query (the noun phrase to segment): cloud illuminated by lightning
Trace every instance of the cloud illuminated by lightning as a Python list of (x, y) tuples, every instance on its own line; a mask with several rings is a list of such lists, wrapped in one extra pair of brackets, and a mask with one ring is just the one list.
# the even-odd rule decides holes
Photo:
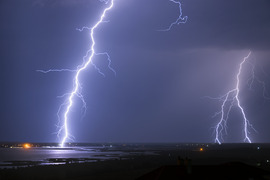
[(240, 89), (240, 77), (243, 70), (243, 67), (247, 62), (251, 54), (251, 52), (249, 52), (247, 56), (243, 58), (242, 62), (239, 65), (238, 74), (237, 72), (236, 79), (236, 84), (235, 88), (229, 91), (224, 95), (219, 98), (214, 98), (222, 101), (221, 110), (221, 111), (217, 112), (214, 116), (220, 115), (220, 119), (215, 127), (215, 142), (221, 144), (222, 140), (222, 136), (223, 132), (227, 133), (227, 121), (229, 118), (230, 113), (233, 107), (236, 106), (239, 110), (243, 119), (244, 143), (245, 142), (251, 143), (252, 142), (249, 136), (249, 130), (250, 128), (254, 130), (255, 130), (247, 118), (246, 114), (242, 105), (239, 97)]
[(176, 4), (178, 4), (179, 8), (179, 17), (175, 20), (177, 21), (172, 22), (168, 28), (159, 30), (157, 31), (170, 31), (173, 26), (176, 25), (183, 24), (187, 22), (188, 17), (186, 16), (183, 17), (182, 12), (182, 6), (181, 2), (174, 0), (169, 0), (172, 2)]
[(67, 140), (68, 139), (74, 139), (74, 138), (69, 132), (68, 121), (69, 123), (69, 114), (74, 102), (73, 101), (75, 96), (79, 98), (80, 98), (83, 103), (83, 109), (86, 109), (86, 103), (81, 92), (82, 87), (81, 87), (79, 79), (80, 75), (89, 65), (89, 64), (93, 65), (96, 70), (101, 74), (104, 76), (106, 75), (100, 71), (100, 70), (92, 61), (95, 55), (96, 56), (103, 55), (107, 57), (108, 62), (108, 68), (116, 74), (115, 70), (111, 67), (111, 59), (108, 53), (106, 52), (100, 53), (96, 53), (95, 51), (95, 47), (96, 41), (95, 43), (94, 33), (97, 28), (101, 23), (105, 22), (104, 19), (108, 11), (112, 9), (114, 5), (114, 0), (100, 0), (101, 2), (105, 2), (107, 5), (110, 1), (110, 5), (106, 8), (103, 11), (99, 19), (92, 28), (86, 27), (81, 28), (83, 29), (76, 29), (80, 31), (87, 30), (91, 31), (90, 32), (91, 46), (90, 48), (87, 52), (83, 59), (83, 64), (78, 66), (76, 70), (64, 69), (59, 69), (41, 70), (37, 70), (37, 71), (42, 73), (59, 72), (63, 72), (65, 71), (70, 72), (74, 72), (75, 74), (73, 81), (73, 90), (69, 93), (64, 94), (62, 97), (66, 96), (68, 97), (66, 101), (62, 104), (60, 106), (57, 113), (59, 124), (61, 121), (61, 112), (64, 111), (63, 116), (63, 124), (58, 125), (59, 129), (58, 134), (59, 137), (62, 132), (64, 132), (64, 135), (59, 146), (64, 147)]

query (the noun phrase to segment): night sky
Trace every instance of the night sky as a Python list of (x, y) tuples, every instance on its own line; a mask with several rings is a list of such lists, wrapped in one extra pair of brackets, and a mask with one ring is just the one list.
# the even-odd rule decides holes
[[(97, 56), (93, 61), (106, 76), (102, 77), (91, 65), (80, 77), (87, 108), (86, 115), (82, 119), (81, 102), (77, 97), (74, 103), (69, 124), (71, 133), (78, 142), (214, 142), (214, 127), (219, 119), (211, 117), (221, 108), (221, 101), (204, 98), (205, 96), (218, 97), (235, 87), (238, 68), (241, 61), (251, 50), (252, 54), (241, 75), (241, 87), (240, 98), (248, 118), (258, 132), (250, 131), (250, 137), (253, 142), (270, 142), (270, 99), (264, 99), (262, 85), (255, 80), (250, 89), (248, 85), (252, 72), (252, 65), (254, 65), (256, 78), (264, 82), (270, 98), (270, 0), (182, 0), (183, 16), (188, 16), (188, 23), (175, 26), (168, 32), (160, 32), (159, 29), (166, 29), (179, 15), (178, 5), (166, 0), (115, 0), (115, 7), (108, 12), (105, 20), (110, 22), (101, 24), (95, 34), (97, 52), (108, 52), (112, 60), (112, 66), (117, 73), (116, 75), (106, 67), (108, 63), (105, 57)], [(107, 4), (94, 0), (0, 0), (0, 63), (1, 67), (0, 110), (0, 141), (59, 142), (57, 135), (57, 110), (66, 97), (62, 98), (57, 97), (72, 91), (74, 72), (54, 72), (46, 74), (37, 72), (38, 69), (74, 69), (83, 62), (83, 58), (91, 44), (89, 31), (80, 32), (75, 29), (85, 26), (93, 26)], [(243, 121), (238, 109), (233, 109), (228, 124), (228, 135), (224, 136), (224, 142), (243, 142)]]

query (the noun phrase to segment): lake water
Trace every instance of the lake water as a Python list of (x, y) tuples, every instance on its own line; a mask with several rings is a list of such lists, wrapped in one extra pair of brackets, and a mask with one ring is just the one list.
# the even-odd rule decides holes
[(38, 165), (53, 165), (60, 164), (88, 162), (102, 161), (110, 159), (124, 158), (130, 154), (122, 151), (105, 149), (102, 147), (76, 147), (68, 148), (46, 147), (34, 147), (29, 149), (21, 148), (0, 148), (0, 168), (16, 167)]

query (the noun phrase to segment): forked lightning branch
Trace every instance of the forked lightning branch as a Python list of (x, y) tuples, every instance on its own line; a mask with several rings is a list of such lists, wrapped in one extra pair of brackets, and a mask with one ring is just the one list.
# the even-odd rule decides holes
[[(80, 84), (80, 75), (83, 71), (87, 69), (90, 64), (94, 65), (95, 68), (103, 75), (104, 75), (92, 62), (92, 61), (94, 57), (99, 55), (103, 55), (107, 56), (109, 62), (108, 66), (115, 74), (115, 72), (111, 67), (111, 60), (109, 54), (105, 52), (103, 53), (96, 53), (95, 48), (96, 43), (95, 38), (95, 33), (96, 29), (100, 26), (103, 21), (104, 23), (105, 15), (106, 17), (108, 11), (112, 9), (114, 5), (114, 0), (107, 1), (101, 0), (101, 1), (107, 3), (105, 4), (109, 4), (107, 8), (104, 9), (99, 19), (94, 25), (92, 28), (84, 27), (79, 31), (85, 30), (86, 29), (90, 31), (90, 35), (91, 45), (90, 49), (87, 52), (85, 57), (84, 58), (84, 62), (83, 64), (78, 66), (76, 70), (64, 69), (53, 69), (45, 71), (43, 70), (38, 70), (38, 71), (43, 73), (56, 72), (61, 72), (66, 71), (71, 72), (75, 72), (75, 75), (73, 79), (73, 88), (71, 92), (64, 95), (68, 96), (67, 100), (62, 104), (60, 106), (57, 114), (58, 116), (59, 123), (63, 124), (59, 126), (58, 136), (61, 136), (61, 134), (64, 134), (61, 141), (60, 146), (64, 147), (68, 139), (72, 139), (72, 135), (70, 133), (69, 128), (70, 128), (68, 124), (69, 124), (70, 119), (69, 117), (71, 109), (73, 106), (74, 98), (77, 97), (81, 99), (85, 107), (86, 103), (85, 102), (82, 93), (81, 95), (81, 90), (82, 88)], [(63, 115), (61, 112), (64, 111)]]

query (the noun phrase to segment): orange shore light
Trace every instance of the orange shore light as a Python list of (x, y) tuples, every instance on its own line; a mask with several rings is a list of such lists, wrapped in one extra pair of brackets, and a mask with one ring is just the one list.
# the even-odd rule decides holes
[(23, 143), (23, 148), (29, 149), (30, 147), (31, 149), (31, 145), (29, 143), (25, 143), (24, 145)]

